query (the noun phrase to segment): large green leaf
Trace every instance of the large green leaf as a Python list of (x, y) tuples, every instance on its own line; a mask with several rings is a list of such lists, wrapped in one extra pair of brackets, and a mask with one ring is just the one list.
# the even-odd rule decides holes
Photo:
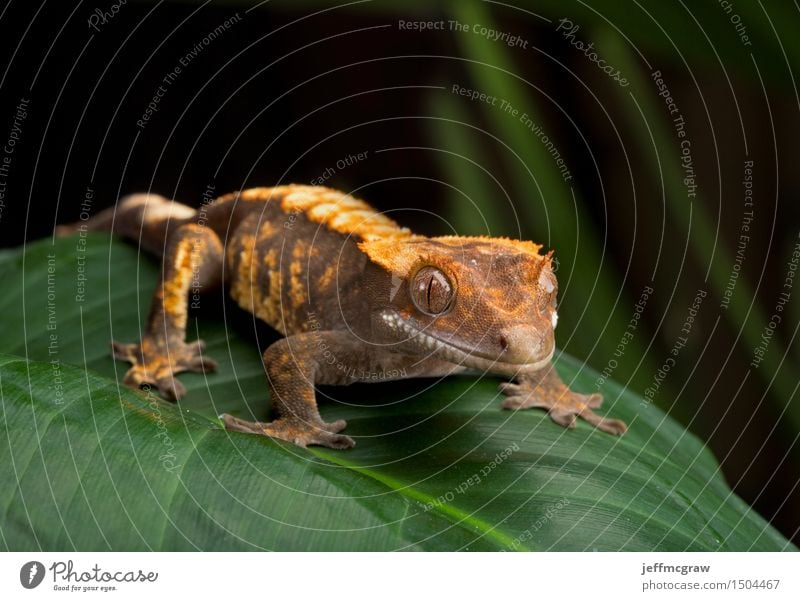
[[(368, 550), (422, 549), (775, 550), (794, 547), (726, 487), (714, 458), (698, 440), (653, 406), (609, 381), (602, 386), (609, 412), (630, 422), (630, 432), (616, 439), (581, 423), (574, 431), (562, 430), (538, 410), (515, 413), (500, 411), (495, 379), (456, 377), (439, 382), (421, 380), (324, 390), (323, 414), (326, 419), (346, 418), (358, 444), (354, 450), (301, 449), (268, 439), (224, 431), (214, 416), (223, 411), (264, 418), (268, 407), (258, 347), (267, 343), (246, 316), (212, 296), (205, 302), (199, 332), (221, 364), (217, 374), (180, 376), (191, 392), (178, 406), (120, 387), (116, 376), (124, 368), (108, 358), (108, 339), (136, 340), (158, 269), (150, 259), (140, 259), (132, 246), (95, 235), (79, 248), (76, 238), (42, 242), (0, 255), (0, 279), (7, 288), (0, 305), (1, 351), (12, 354), (0, 356), (0, 397), (6, 442), (0, 443), (0, 523), (4, 547), (15, 550), (193, 549)], [(562, 354), (556, 366), (577, 389), (591, 390), (598, 375)], [(85, 276), (85, 297), (76, 300), (79, 273)], [(223, 305), (230, 320), (227, 329), (222, 318)]]

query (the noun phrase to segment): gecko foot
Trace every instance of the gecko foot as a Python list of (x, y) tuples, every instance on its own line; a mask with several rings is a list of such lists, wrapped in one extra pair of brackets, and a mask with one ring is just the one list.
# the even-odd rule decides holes
[(571, 391), (565, 386), (542, 386), (523, 380), (517, 383), (502, 383), (499, 387), (500, 391), (508, 397), (501, 403), (504, 409), (518, 410), (536, 407), (546, 409), (553, 421), (567, 428), (574, 428), (578, 416), (605, 432), (616, 435), (623, 434), (627, 429), (627, 425), (621, 420), (602, 417), (591, 411), (601, 406), (603, 399), (601, 394), (584, 394)]
[(139, 388), (147, 385), (156, 387), (161, 396), (169, 400), (176, 401), (186, 394), (186, 388), (175, 378), (176, 374), (187, 371), (202, 373), (215, 370), (217, 366), (216, 361), (204, 355), (205, 343), (199, 339), (190, 343), (179, 342), (168, 345), (145, 338), (139, 343), (128, 344), (111, 341), (113, 357), (133, 363), (131, 367), (124, 376), (124, 384), (133, 388)]
[(330, 423), (320, 422), (313, 425), (296, 418), (282, 418), (269, 422), (248, 422), (224, 413), (221, 418), (228, 430), (248, 433), (282, 439), (302, 447), (313, 445), (323, 446), (335, 449), (345, 449), (355, 447), (355, 442), (352, 438), (338, 433), (346, 427), (346, 421), (340, 420)]

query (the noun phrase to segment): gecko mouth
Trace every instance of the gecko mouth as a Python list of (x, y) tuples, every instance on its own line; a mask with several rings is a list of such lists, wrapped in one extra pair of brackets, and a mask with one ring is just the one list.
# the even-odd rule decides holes
[(380, 314), (384, 323), (394, 331), (404, 334), (417, 346), (427, 350), (437, 358), (453, 363), (475, 369), (512, 375), (538, 371), (545, 367), (551, 361), (555, 348), (551, 349), (547, 356), (534, 362), (526, 363), (514, 363), (502, 361), (494, 357), (483, 356), (473, 351), (465, 350), (421, 330), (402, 318), (399, 314), (393, 311), (384, 311)]

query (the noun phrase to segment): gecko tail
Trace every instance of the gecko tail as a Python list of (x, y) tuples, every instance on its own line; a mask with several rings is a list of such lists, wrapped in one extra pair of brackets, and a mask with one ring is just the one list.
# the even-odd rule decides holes
[(103, 210), (87, 219), (69, 224), (58, 225), (55, 230), (55, 236), (66, 236), (79, 232), (92, 232), (107, 231), (138, 242), (143, 249), (160, 256), (163, 254), (167, 239), (170, 233), (196, 216), (196, 210), (188, 206), (156, 194), (138, 193), (122, 197), (116, 205)]

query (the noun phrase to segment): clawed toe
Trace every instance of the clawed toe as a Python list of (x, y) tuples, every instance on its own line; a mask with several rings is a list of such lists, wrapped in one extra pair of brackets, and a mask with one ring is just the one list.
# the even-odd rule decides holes
[(550, 414), (552, 420), (556, 423), (566, 428), (575, 429), (577, 419), (574, 413), (563, 412), (559, 412), (551, 411)]
[(346, 420), (339, 420), (329, 423), (324, 424), (323, 429), (329, 432), (333, 433), (337, 433), (344, 429), (347, 425)]
[(550, 404), (536, 395), (531, 393), (520, 385), (506, 382), (500, 384), (498, 388), (506, 397), (501, 404), (502, 408), (510, 410), (519, 410), (537, 407), (542, 408), (549, 408)]
[(142, 370), (138, 367), (135, 366), (128, 369), (123, 379), (123, 383), (127, 386), (131, 388), (137, 388), (145, 382)]
[(324, 446), (334, 449), (342, 450), (352, 448), (355, 446), (355, 441), (349, 436), (338, 434), (330, 434), (327, 436), (320, 437), (310, 444), (314, 444)]
[(199, 338), (191, 342), (186, 343), (186, 348), (189, 352), (193, 353), (201, 353), (206, 349), (206, 344), (203, 340)]
[(519, 385), (512, 382), (503, 382), (498, 385), (498, 390), (502, 393), (508, 395), (512, 395), (521, 393), (521, 388)]
[(337, 434), (346, 427), (346, 420), (340, 420), (330, 423), (321, 422), (313, 425), (305, 423), (300, 420), (283, 418), (267, 423), (246, 421), (227, 414), (220, 415), (225, 427), (229, 430), (282, 439), (302, 447), (313, 445), (323, 446), (335, 449), (345, 449), (355, 447), (355, 441), (347, 435)]
[(228, 414), (223, 414), (219, 416), (223, 422), (227, 430), (236, 431), (246, 433), (256, 434), (264, 436), (266, 423), (256, 422), (249, 422), (235, 417)]
[(187, 370), (198, 373), (205, 373), (215, 371), (218, 367), (218, 363), (209, 357), (200, 355), (193, 358), (191, 362), (188, 365)]
[(513, 396), (515, 397), (509, 397), (502, 401), (501, 406), (504, 409), (512, 410), (516, 410), (524, 408), (524, 398)]
[(603, 396), (598, 393), (594, 393), (589, 395), (583, 395), (585, 404), (590, 408), (595, 409), (601, 407), (603, 402)]
[(156, 385), (162, 397), (172, 401), (177, 401), (186, 394), (187, 390), (183, 384), (176, 378), (172, 374), (156, 380)]
[(117, 359), (133, 362), (137, 361), (136, 353), (138, 350), (138, 344), (129, 344), (112, 341), (111, 343), (112, 355)]
[(581, 417), (588, 422), (593, 424), (599, 429), (610, 434), (617, 435), (624, 434), (627, 430), (627, 424), (621, 420), (602, 417), (587, 409), (581, 413)]

